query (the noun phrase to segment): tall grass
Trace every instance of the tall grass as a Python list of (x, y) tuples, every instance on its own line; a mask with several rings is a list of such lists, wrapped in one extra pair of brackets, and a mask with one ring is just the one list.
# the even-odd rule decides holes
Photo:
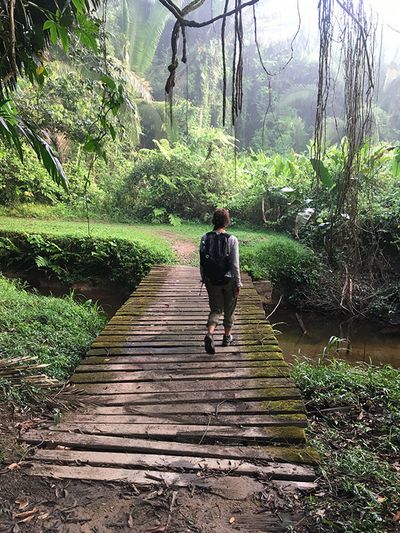
[[(34, 357), (37, 363), (47, 365), (42, 371), (50, 377), (59, 380), (67, 379), (89, 347), (92, 341), (104, 325), (106, 320), (96, 305), (89, 301), (83, 304), (76, 303), (72, 297), (58, 298), (41, 296), (26, 291), (20, 283), (10, 281), (0, 276), (0, 359), (11, 359), (29, 356)], [(0, 396), (8, 398), (17, 396), (17, 389), (13, 389), (6, 380), (1, 380), (0, 385)]]

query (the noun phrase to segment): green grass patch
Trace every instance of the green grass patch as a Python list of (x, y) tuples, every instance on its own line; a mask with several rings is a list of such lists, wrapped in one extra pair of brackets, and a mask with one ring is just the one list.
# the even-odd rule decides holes
[[(182, 238), (190, 240), (195, 244), (199, 244), (201, 236), (212, 229), (210, 225), (191, 222), (183, 222), (179, 225), (175, 226), (167, 224), (136, 224), (107, 222), (93, 219), (90, 223), (90, 236), (105, 238), (119, 238), (151, 245), (164, 251), (170, 247), (163, 236), (164, 232), (175, 235), (177, 239)], [(58, 211), (54, 207), (44, 206), (37, 204), (22, 204), (17, 208), (11, 209), (0, 208), (0, 230), (7, 230), (44, 233), (57, 235), (88, 236), (88, 225), (86, 220), (68, 220)], [(263, 230), (244, 226), (234, 226), (227, 231), (237, 236), (242, 245), (248, 246), (267, 239), (274, 235)]]
[[(83, 304), (76, 303), (72, 297), (58, 298), (41, 296), (28, 292), (19, 284), (0, 277), (0, 359), (10, 359), (28, 356), (34, 356), (38, 363), (48, 365), (42, 372), (50, 377), (63, 381), (69, 377), (78, 363), (89, 347), (94, 338), (103, 327), (106, 321), (105, 317), (99, 313), (97, 306), (89, 301)], [(2, 378), (0, 373), (0, 395), (7, 400), (26, 402), (35, 387), (18, 387), (17, 381), (13, 387), (8, 379)]]
[(285, 235), (269, 235), (265, 241), (258, 242), (243, 247), (241, 255), (242, 259), (242, 267), (250, 273), (254, 279), (268, 279), (275, 285), (279, 285), (288, 288), (289, 292), (297, 287), (301, 285), (308, 285), (314, 282), (320, 272), (319, 261), (311, 249), (286, 236)]
[(308, 498), (307, 507), (313, 518), (316, 531), (345, 533), (384, 533), (397, 531), (398, 525), (395, 514), (399, 512), (400, 492), (400, 482), (398, 457), (400, 452), (400, 372), (392, 367), (374, 367), (363, 364), (353, 365), (340, 361), (335, 361), (322, 364), (298, 361), (295, 366), (292, 375), (304, 394), (310, 421), (308, 432), (309, 443), (320, 452), (319, 487), (317, 492)]
[(7, 231), (37, 233), (43, 233), (49, 235), (79, 237), (89, 237), (104, 239), (120, 239), (150, 247), (153, 251), (162, 255), (167, 256), (172, 259), (174, 255), (170, 245), (163, 237), (157, 235), (157, 231), (155, 227), (150, 225), (142, 225), (118, 224), (106, 222), (90, 222), (88, 232), (88, 226), (87, 221), (49, 220), (30, 218), (22, 218), (6, 216), (0, 216), (0, 231)]

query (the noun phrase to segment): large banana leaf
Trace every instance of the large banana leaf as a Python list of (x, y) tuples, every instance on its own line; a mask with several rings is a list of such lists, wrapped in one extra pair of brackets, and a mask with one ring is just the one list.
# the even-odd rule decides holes
[(36, 129), (33, 125), (23, 120), (16, 115), (9, 100), (0, 100), (0, 135), (9, 147), (16, 149), (23, 162), (23, 152), (21, 139), (25, 139), (35, 152), (38, 158), (42, 163), (53, 180), (66, 189), (68, 188), (68, 181), (59, 159), (51, 146)]
[[(126, 35), (128, 42), (129, 57), (128, 57), (130, 69), (143, 78), (148, 71), (154, 58), (160, 39), (166, 23), (170, 15), (169, 11), (162, 7), (160, 3), (154, 0), (125, 0), (124, 8), (128, 13), (128, 20), (123, 22), (128, 31)], [(182, 5), (179, 0), (176, 5)]]

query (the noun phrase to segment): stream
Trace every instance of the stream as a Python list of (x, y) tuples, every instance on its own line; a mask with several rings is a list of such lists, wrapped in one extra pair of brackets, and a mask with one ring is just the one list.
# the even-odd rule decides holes
[[(286, 359), (292, 362), (297, 355), (313, 359), (320, 358), (331, 337), (335, 336), (343, 340), (338, 345), (339, 350), (335, 354), (336, 358), (344, 359), (350, 362), (360, 362), (373, 363), (378, 365), (389, 364), (395, 367), (400, 367), (400, 327), (389, 327), (376, 323), (365, 321), (348, 320), (332, 315), (325, 315), (309, 312), (301, 312), (300, 314), (306, 333), (302, 331), (294, 310), (284, 309), (278, 309), (271, 318), (271, 323), (275, 325), (274, 328), (280, 332), (277, 336)], [(336, 351), (336, 345), (331, 350), (331, 355)]]

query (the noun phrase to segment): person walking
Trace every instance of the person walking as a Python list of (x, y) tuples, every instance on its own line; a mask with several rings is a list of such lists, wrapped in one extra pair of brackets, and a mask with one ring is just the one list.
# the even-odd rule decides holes
[(202, 236), (200, 244), (200, 268), (201, 280), (205, 285), (208, 293), (210, 310), (207, 323), (207, 333), (204, 339), (204, 346), (207, 353), (215, 355), (215, 345), (213, 336), (222, 314), (224, 315), (223, 321), (224, 331), (222, 346), (229, 346), (234, 341), (231, 332), (233, 324), (233, 317), (242, 283), (241, 282), (239, 262), (239, 248), (238, 239), (226, 231), (231, 222), (229, 211), (221, 208), (214, 212), (212, 221), (214, 229)]

